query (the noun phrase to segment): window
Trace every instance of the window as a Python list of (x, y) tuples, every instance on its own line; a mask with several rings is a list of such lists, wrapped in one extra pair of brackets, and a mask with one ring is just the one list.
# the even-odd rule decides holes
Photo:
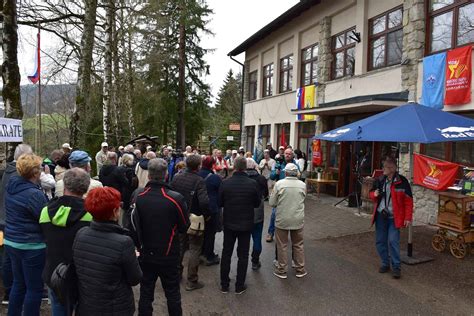
[(429, 0), (429, 18), (427, 27), (427, 31), (429, 35), (429, 40), (428, 53), (436, 52), (451, 49), (460, 46), (472, 43), (474, 42), (474, 3), (469, 0)]
[(263, 97), (270, 96), (272, 95), (273, 87), (273, 63), (272, 63), (263, 67)]
[(318, 65), (317, 66), (318, 60), (318, 45), (316, 44), (302, 50), (302, 54), (301, 61), (302, 59), (301, 76), (301, 86), (305, 86), (313, 84), (318, 81), (317, 75)]
[(301, 150), (302, 152), (306, 154), (306, 158), (310, 161), (311, 160), (311, 156), (312, 138), (314, 137), (316, 130), (316, 123), (314, 122), (300, 122), (302, 123), (298, 123), (298, 144), (297, 148)]
[(465, 166), (472, 166), (474, 162), (474, 142), (454, 142), (452, 143), (453, 151), (452, 149), (453, 157), (453, 162), (455, 162)]
[(253, 153), (254, 148), (255, 136), (255, 126), (246, 126), (246, 131), (247, 135), (246, 140), (246, 150)]
[(280, 60), (280, 93), (290, 91), (292, 90), (293, 72), (293, 57), (294, 56), (290, 55), (285, 57)]
[(267, 143), (270, 142), (270, 131), (271, 125), (269, 124), (267, 125), (261, 125), (260, 128), (260, 132), (262, 144), (265, 149)]
[(277, 127), (277, 148), (282, 144), (281, 139), (282, 141), (282, 133), (284, 129), (285, 137), (285, 141), (288, 146), (290, 143), (290, 123), (285, 123), (283, 124), (278, 124)]
[(431, 157), (443, 160), (448, 160), (446, 157), (446, 143), (433, 143), (429, 144), (425, 144), (422, 149), (422, 153), (430, 157)]
[(370, 31), (369, 42), (369, 70), (376, 69), (400, 63), (402, 58), (403, 30), (402, 24), (403, 16), (403, 10), (399, 7), (369, 20), (369, 27)]
[(345, 76), (354, 75), (355, 55), (355, 42), (354, 35), (352, 33), (356, 28), (352, 28), (341, 33), (335, 35), (332, 39), (332, 53), (333, 57), (332, 68), (332, 79), (340, 78)]
[(248, 99), (249, 101), (254, 100), (256, 99), (257, 93), (257, 83), (258, 79), (257, 75), (257, 71), (254, 71), (249, 74), (249, 86)]

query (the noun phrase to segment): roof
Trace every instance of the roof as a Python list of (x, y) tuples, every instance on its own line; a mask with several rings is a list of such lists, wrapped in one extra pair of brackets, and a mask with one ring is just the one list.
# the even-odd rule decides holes
[(302, 0), (296, 4), (278, 17), (274, 20), (265, 26), (243, 42), (238, 46), (228, 53), (228, 56), (236, 56), (245, 51), (252, 46), (266, 37), (273, 32), (282, 27), (289, 22), (300, 15), (313, 6), (319, 4), (322, 0)]

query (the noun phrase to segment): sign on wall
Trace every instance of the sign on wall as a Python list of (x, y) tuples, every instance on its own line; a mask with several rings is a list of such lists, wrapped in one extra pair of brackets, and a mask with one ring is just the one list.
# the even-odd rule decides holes
[(0, 118), (0, 142), (22, 142), (23, 140), (23, 133), (22, 122), (23, 121), (14, 119)]
[(454, 183), (459, 167), (459, 165), (452, 163), (423, 156), (418, 154), (414, 154), (414, 183), (433, 190), (441, 191), (445, 190)]

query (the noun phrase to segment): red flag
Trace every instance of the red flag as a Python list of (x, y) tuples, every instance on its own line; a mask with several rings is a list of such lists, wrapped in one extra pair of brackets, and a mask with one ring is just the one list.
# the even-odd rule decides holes
[(282, 146), (286, 148), (287, 146), (285, 131), (285, 127), (284, 126), (286, 125), (282, 124), (281, 125), (281, 129), (280, 142), (280, 146)]
[(458, 105), (470, 103), (471, 99), (472, 62), (472, 45), (462, 47), (448, 51), (447, 56), (446, 80), (445, 91), (446, 89), (445, 102), (446, 105)]
[(442, 191), (446, 190), (449, 186), (453, 185), (458, 171), (459, 165), (452, 163), (423, 156), (418, 154), (414, 154), (414, 183), (428, 188), (433, 190)]
[(312, 143), (312, 162), (314, 167), (322, 165), (323, 160), (323, 156), (321, 146), (321, 142), (318, 138), (318, 140), (313, 140)]

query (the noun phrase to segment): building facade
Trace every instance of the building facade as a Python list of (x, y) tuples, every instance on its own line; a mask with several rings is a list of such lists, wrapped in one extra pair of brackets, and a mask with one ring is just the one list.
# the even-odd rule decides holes
[[(423, 57), (474, 43), (474, 2), (470, 0), (311, 0), (301, 1), (235, 48), (229, 55), (233, 57), (245, 52), (243, 121), (242, 144), (251, 152), (259, 139), (264, 143), (270, 140), (275, 148), (279, 146), (282, 133), (284, 133), (287, 143), (311, 155), (311, 138), (316, 134), (330, 130), (410, 101), (419, 101), (422, 93)], [(360, 169), (362, 176), (369, 175), (376, 169), (380, 168), (382, 158), (398, 147), (396, 143), (355, 142), (351, 143), (323, 143), (324, 168), (333, 179), (339, 180), (337, 192), (334, 187), (333, 195), (345, 196), (354, 189), (356, 164)], [(465, 165), (474, 165), (474, 143), (467, 142), (426, 145), (414, 144), (413, 151)], [(436, 214), (437, 200), (436, 193), (418, 186), (413, 188), (417, 206), (416, 219), (421, 222), (434, 223)], [(315, 107), (308, 109), (296, 109), (297, 88), (315, 85)], [(470, 103), (457, 106), (445, 106), (444, 110), (474, 118), (474, 101)], [(400, 157), (401, 172), (410, 177), (410, 155), (402, 153)], [(298, 120), (298, 114), (311, 114), (310, 120)], [(403, 128), (403, 122), (395, 122), (391, 128)]]

